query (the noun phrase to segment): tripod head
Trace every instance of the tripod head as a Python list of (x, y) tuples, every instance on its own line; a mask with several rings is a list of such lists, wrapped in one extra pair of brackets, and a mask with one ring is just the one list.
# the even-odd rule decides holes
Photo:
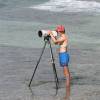
[(48, 36), (44, 37), (44, 41), (46, 42), (47, 40), (49, 43), (50, 38), (49, 34)]

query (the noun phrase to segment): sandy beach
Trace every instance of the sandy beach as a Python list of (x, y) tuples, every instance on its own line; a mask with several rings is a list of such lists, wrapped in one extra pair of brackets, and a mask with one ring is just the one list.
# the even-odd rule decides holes
[[(37, 70), (31, 86), (32, 92), (28, 87), (28, 85), (34, 69), (38, 59), (40, 55), (41, 49), (25, 48), (9, 46), (0, 46), (0, 99), (3, 100), (44, 100), (44, 98), (50, 100), (63, 100), (62, 98), (64, 97), (65, 93), (65, 88), (64, 79), (63, 75), (62, 70), (59, 66), (58, 59), (55, 59), (55, 62), (58, 75), (60, 83), (60, 88), (59, 88), (57, 96), (55, 96), (55, 85), (54, 76), (51, 64), (50, 63), (50, 55), (49, 48), (45, 50), (45, 53), (44, 53), (40, 63)], [(94, 48), (88, 48), (84, 49), (79, 47), (79, 46), (76, 47), (72, 46), (70, 50), (71, 58), (71, 60), (69, 68), (71, 72), (72, 77), (71, 86), (71, 100), (99, 100), (100, 96), (100, 73), (99, 75), (100, 67), (99, 69), (100, 61), (99, 63), (100, 54), (99, 50), (98, 50)], [(53, 47), (53, 50), (55, 58), (57, 57), (57, 53), (56, 55), (55, 50)]]

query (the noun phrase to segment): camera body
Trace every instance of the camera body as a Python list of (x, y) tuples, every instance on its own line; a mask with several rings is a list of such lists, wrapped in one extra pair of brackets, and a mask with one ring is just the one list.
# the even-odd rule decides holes
[[(39, 30), (38, 32), (38, 36), (41, 37), (48, 37), (49, 35), (48, 34), (48, 30)], [(51, 31), (54, 37), (58, 36), (57, 35), (57, 32), (55, 31)]]

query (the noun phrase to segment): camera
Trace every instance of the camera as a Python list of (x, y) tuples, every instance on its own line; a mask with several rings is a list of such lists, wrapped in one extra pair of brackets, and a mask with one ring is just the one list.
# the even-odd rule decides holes
[[(38, 36), (41, 37), (48, 37), (49, 35), (48, 34), (48, 30), (39, 30), (38, 32)], [(58, 36), (57, 35), (57, 32), (55, 31), (51, 31), (54, 37)]]

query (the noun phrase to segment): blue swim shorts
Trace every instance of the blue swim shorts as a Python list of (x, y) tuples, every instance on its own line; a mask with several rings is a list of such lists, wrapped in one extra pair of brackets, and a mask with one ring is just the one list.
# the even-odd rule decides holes
[(69, 53), (67, 52), (63, 52), (59, 53), (59, 62), (61, 67), (68, 66), (69, 60)]

